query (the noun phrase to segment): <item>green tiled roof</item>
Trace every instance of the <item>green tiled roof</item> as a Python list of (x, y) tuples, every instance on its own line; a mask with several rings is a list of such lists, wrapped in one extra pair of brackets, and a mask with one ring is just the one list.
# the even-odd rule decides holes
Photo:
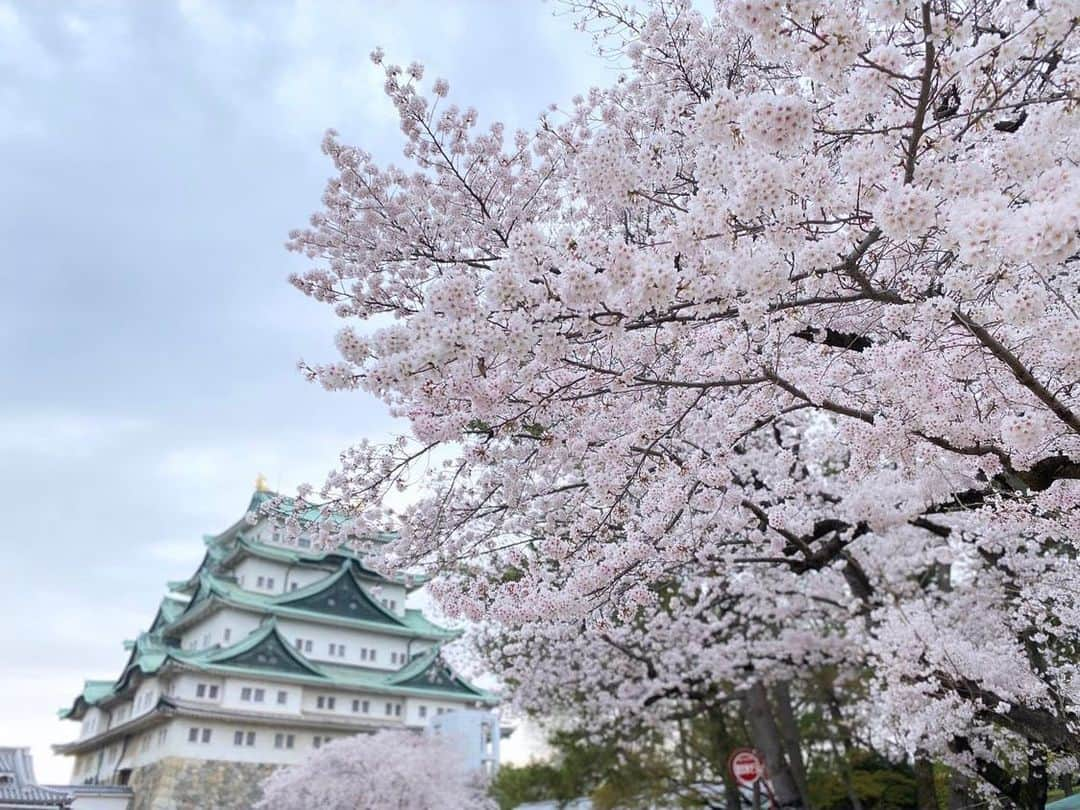
[(420, 654), (396, 672), (382, 672), (339, 665), (318, 664), (306, 658), (287, 643), (281, 636), (273, 617), (246, 638), (228, 647), (194, 651), (187, 651), (165, 645), (156, 634), (142, 634), (136, 641), (127, 665), (117, 681), (87, 681), (83, 691), (70, 708), (59, 711), (61, 717), (74, 717), (83, 709), (115, 697), (122, 691), (136, 670), (145, 676), (153, 675), (170, 663), (186, 668), (217, 674), (237, 674), (318, 685), (328, 688), (340, 687), (371, 690), (376, 692), (457, 699), (466, 697), (487, 703), (495, 703), (499, 699), (492, 693), (473, 687), (452, 672), (442, 659), (440, 646)]
[[(440, 627), (427, 620), (418, 610), (407, 610), (404, 616), (398, 616), (384, 609), (368, 597), (366, 602), (379, 612), (376, 619), (370, 611), (364, 612), (358, 608), (350, 614), (346, 603), (346, 613), (331, 612), (328, 605), (319, 606), (312, 602), (294, 603), (299, 595), (305, 597), (328, 591), (344, 576), (352, 576), (347, 567), (343, 566), (339, 572), (302, 589), (282, 594), (268, 595), (250, 592), (233, 583), (206, 573), (201, 576), (199, 586), (184, 612), (170, 624), (181, 622), (187, 614), (195, 614), (203, 604), (215, 600), (223, 604), (276, 616), (337, 623), (341, 626), (399, 635), (413, 635), (432, 640), (448, 640), (460, 635), (459, 631)], [(168, 634), (169, 626), (162, 629)], [(357, 596), (357, 606), (362, 603)]]
[[(334, 687), (363, 689), (390, 694), (411, 694), (460, 700), (464, 697), (488, 703), (498, 702), (494, 694), (475, 688), (454, 674), (441, 658), (441, 646), (461, 633), (432, 623), (418, 610), (407, 608), (402, 616), (385, 608), (361, 586), (361, 580), (389, 581), (364, 566), (359, 555), (348, 548), (320, 552), (265, 544), (244, 536), (248, 522), (240, 521), (221, 534), (203, 537), (207, 550), (198, 569), (189, 579), (173, 583), (174, 589), (190, 596), (188, 600), (166, 595), (160, 603), (149, 631), (124, 644), (131, 653), (117, 681), (89, 680), (71, 706), (58, 712), (61, 717), (80, 717), (87, 707), (109, 702), (126, 691), (134, 675), (151, 676), (168, 665), (221, 674), (241, 674)], [(416, 656), (397, 671), (389, 672), (340, 665), (318, 664), (306, 658), (279, 635), (277, 617), (320, 622), (436, 643), (430, 650)], [(243, 553), (300, 566), (338, 566), (338, 570), (309, 585), (287, 593), (270, 595), (248, 592), (220, 573), (230, 560)], [(265, 619), (257, 630), (232, 645), (195, 651), (180, 649), (177, 636), (188, 620), (217, 603), (260, 614)], [(275, 494), (255, 492), (248, 509), (255, 511)], [(307, 510), (299, 519), (311, 520), (318, 516), (315, 510)], [(390, 534), (372, 539), (388, 540)]]
[(222, 567), (227, 566), (234, 560), (245, 555), (295, 565), (313, 565), (323, 564), (340, 565), (343, 560), (352, 560), (358, 573), (366, 579), (403, 585), (408, 589), (414, 589), (424, 583), (428, 578), (416, 575), (401, 575), (390, 578), (386, 577), (363, 564), (363, 555), (345, 545), (332, 549), (318, 550), (264, 543), (230, 530), (220, 535), (203, 537), (208, 549), (197, 570), (187, 579), (171, 581), (167, 584), (171, 590), (188, 594), (197, 587), (199, 576), (205, 572), (217, 573)]

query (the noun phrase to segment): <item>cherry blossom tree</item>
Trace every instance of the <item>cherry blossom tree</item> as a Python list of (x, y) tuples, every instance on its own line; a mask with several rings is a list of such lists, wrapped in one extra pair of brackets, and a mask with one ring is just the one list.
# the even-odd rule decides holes
[(360, 735), (334, 740), (309, 756), (300, 764), (275, 771), (264, 783), (262, 801), (256, 806), (267, 810), (458, 810), (469, 808), (494, 810), (495, 805), (486, 797), (482, 786), (468, 774), (458, 754), (445, 739), (402, 731), (382, 731), (372, 735)]
[[(760, 701), (766, 689), (813, 668), (871, 681), (840, 721), (863, 728), (885, 749), (948, 762), (1000, 801), (1037, 808), (1053, 771), (1075, 769), (1080, 743), (1080, 509), (1080, 329), (1076, 269), (1080, 261), (1080, 118), (1075, 4), (1053, 0), (731, 0), (707, 17), (682, 0), (636, 8), (597, 0), (574, 5), (581, 25), (626, 66), (620, 78), (545, 113), (531, 132), (480, 127), (478, 111), (449, 103), (446, 80), (425, 84), (423, 67), (384, 64), (386, 93), (399, 112), (407, 168), (384, 166), (330, 132), (322, 146), (337, 168), (318, 213), (288, 243), (315, 264), (292, 282), (347, 322), (338, 335), (339, 361), (302, 368), (329, 389), (365, 389), (410, 423), (410, 435), (384, 447), (364, 442), (347, 450), (323, 487), (300, 496), (351, 520), (325, 523), (325, 533), (359, 535), (392, 522), (401, 538), (382, 552), (386, 566), (420, 562), (444, 574), (433, 589), (447, 611), (475, 622), (520, 705), (543, 710), (584, 702), (593, 718), (647, 723), (702, 699)], [(767, 750), (781, 806), (801, 802), (779, 744)], [(386, 495), (424, 480), (425, 496), (398, 514), (385, 506)]]

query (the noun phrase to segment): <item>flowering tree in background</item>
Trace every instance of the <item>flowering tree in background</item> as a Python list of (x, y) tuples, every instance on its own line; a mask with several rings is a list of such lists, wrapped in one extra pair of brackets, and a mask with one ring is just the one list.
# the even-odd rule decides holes
[(268, 810), (442, 810), (495, 808), (484, 795), (483, 788), (471, 782), (456, 751), (444, 739), (402, 731), (384, 731), (371, 735), (359, 735), (335, 740), (297, 765), (275, 771), (264, 783), (262, 800), (257, 807)]
[[(293, 283), (349, 321), (375, 324), (341, 329), (339, 361), (305, 368), (328, 388), (371, 391), (411, 424), (411, 435), (390, 446), (356, 445), (311, 500), (352, 516), (344, 530), (358, 535), (392, 521), (402, 534), (386, 563), (422, 562), (445, 573), (435, 592), (447, 609), (499, 635), (495, 659), (522, 706), (549, 710), (583, 702), (593, 718), (649, 723), (699, 701), (740, 696), (754, 725), (767, 689), (813, 668), (871, 680), (843, 719), (894, 751), (948, 762), (1001, 800), (1040, 807), (1050, 772), (1075, 769), (1080, 743), (1080, 510), (1080, 314), (1076, 311), (1080, 212), (1080, 128), (1075, 5), (1068, 2), (732, 0), (709, 19), (679, 0), (637, 10), (598, 0), (579, 4), (581, 24), (615, 49), (628, 68), (618, 80), (542, 117), (534, 132), (478, 129), (478, 112), (448, 103), (445, 80), (422, 93), (422, 66), (385, 66), (387, 93), (399, 112), (409, 168), (383, 167), (330, 133), (323, 146), (338, 170), (309, 229), (295, 232), (289, 245), (317, 262)], [(780, 805), (800, 805), (786, 753), (764, 719), (754, 741), (767, 753)], [(425, 473), (428, 494), (400, 515), (383, 508), (384, 495)]]

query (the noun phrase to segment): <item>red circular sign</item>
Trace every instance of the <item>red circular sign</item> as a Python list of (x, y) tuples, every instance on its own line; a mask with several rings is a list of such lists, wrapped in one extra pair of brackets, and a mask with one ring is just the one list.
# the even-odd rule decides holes
[(751, 749), (739, 749), (732, 754), (729, 760), (729, 770), (732, 776), (739, 785), (746, 786), (752, 786), (765, 776), (765, 763), (763, 758), (758, 752)]

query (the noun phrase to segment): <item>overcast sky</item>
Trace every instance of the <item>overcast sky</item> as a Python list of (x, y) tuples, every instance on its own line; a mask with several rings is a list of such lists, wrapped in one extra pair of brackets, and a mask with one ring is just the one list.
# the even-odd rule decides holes
[(609, 79), (606, 66), (590, 57), (590, 42), (548, 3), (529, 0), (394, 2), (232, 2), (204, 0), (132, 0), (128, 2), (0, 1), (0, 490), (5, 513), (0, 528), (0, 745), (31, 745), (42, 782), (67, 782), (70, 768), (47, 747), (75, 736), (76, 724), (56, 720), (55, 710), (71, 703), (85, 678), (115, 678), (126, 657), (120, 643), (148, 625), (167, 580), (187, 576), (202, 557), (201, 535), (219, 531), (241, 516), (259, 472), (280, 489), (320, 477), (346, 443), (395, 430), (380, 404), (361, 395), (327, 393), (301, 380), (295, 361), (330, 359), (336, 323), (328, 311), (294, 291), (284, 279), (306, 265), (281, 247), (289, 229), (307, 223), (331, 168), (318, 147), (328, 126), (387, 161), (400, 161), (401, 135), (368, 52), (380, 44), (393, 62), (425, 62), (429, 78), (448, 78), (453, 102), (478, 107), (483, 118), (529, 128), (544, 105)]

